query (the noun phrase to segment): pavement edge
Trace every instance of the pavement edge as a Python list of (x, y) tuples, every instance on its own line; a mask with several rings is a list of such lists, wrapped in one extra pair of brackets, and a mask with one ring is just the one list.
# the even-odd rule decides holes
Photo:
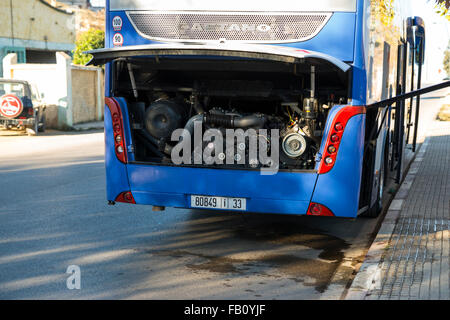
[(384, 256), (388, 248), (397, 222), (399, 218), (403, 203), (407, 197), (422, 162), (430, 139), (427, 137), (410, 167), (406, 176), (390, 205), (377, 235), (369, 249), (362, 264), (351, 285), (343, 299), (348, 300), (363, 300), (372, 289), (376, 287), (379, 283), (384, 260)]

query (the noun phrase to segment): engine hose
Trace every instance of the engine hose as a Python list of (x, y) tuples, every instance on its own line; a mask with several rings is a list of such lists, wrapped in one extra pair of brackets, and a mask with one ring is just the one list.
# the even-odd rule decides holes
[(233, 120), (233, 116), (229, 115), (221, 114), (205, 114), (203, 120), (205, 124), (214, 125), (221, 127), (232, 127)]
[(158, 156), (161, 157), (165, 157), (165, 155), (158, 150), (157, 147), (150, 142), (149, 141), (141, 132), (137, 131), (137, 136), (145, 145), (145, 146)]
[(187, 134), (190, 134), (190, 137), (193, 137), (194, 132), (194, 128), (195, 122), (203, 122), (204, 120), (204, 116), (203, 114), (199, 114), (190, 118), (186, 124), (184, 128), (185, 129), (182, 135), (183, 139), (184, 139)]
[(195, 102), (193, 105), (194, 110), (198, 113), (196, 114), (203, 114), (205, 112), (203, 107), (201, 103), (197, 101), (199, 100), (197, 98)]
[(240, 117), (232, 115), (216, 114), (208, 114), (204, 116), (204, 123), (208, 124), (212, 124), (220, 127), (237, 128), (259, 127), (259, 128), (263, 127), (266, 122), (266, 118), (263, 116), (252, 115)]
[(148, 133), (147, 131), (143, 130), (142, 130), (137, 131), (144, 137), (148, 140), (153, 144), (156, 146), (160, 145), (159, 144), (158, 140)]
[[(187, 141), (187, 140), (191, 141), (191, 145), (193, 144), (194, 136), (194, 132), (195, 122), (198, 122), (203, 123), (204, 119), (204, 115), (203, 114), (199, 114), (190, 118), (186, 124), (182, 133), (180, 141)], [(171, 153), (172, 147), (168, 146), (171, 148), (170, 151)], [(165, 150), (166, 148), (167, 150), (167, 144), (166, 146)]]
[[(141, 138), (145, 138), (148, 142), (150, 142), (155, 149), (161, 154), (159, 150), (160, 142), (146, 131), (144, 130), (140, 130), (139, 133)], [(165, 154), (170, 156), (171, 154), (172, 148), (170, 145), (166, 144), (164, 144), (164, 148), (163, 151)], [(152, 151), (154, 151), (153, 148)]]
[(298, 106), (292, 105), (288, 106), (300, 116), (301, 114), (302, 116), (302, 112), (301, 110)]
[(306, 121), (310, 135), (307, 136), (312, 139), (319, 147), (322, 139), (320, 137), (316, 137), (314, 134), (314, 120), (306, 120)]
[(233, 119), (233, 123), (234, 127), (239, 128), (256, 127), (261, 128), (265, 125), (266, 121), (266, 118), (262, 116), (246, 116), (242, 117), (234, 117)]

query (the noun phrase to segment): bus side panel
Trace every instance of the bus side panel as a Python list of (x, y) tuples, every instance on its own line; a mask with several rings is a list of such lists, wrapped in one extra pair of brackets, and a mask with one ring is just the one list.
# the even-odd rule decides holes
[(362, 162), (364, 149), (365, 123), (365, 115), (361, 114), (353, 117), (349, 120), (344, 132), (337, 156), (336, 162), (332, 170), (328, 173), (319, 175), (313, 197), (312, 202), (318, 203), (327, 207), (338, 217), (344, 217), (355, 218), (357, 215), (362, 173)]
[(247, 212), (296, 214), (301, 215), (307, 212), (317, 178), (317, 172), (279, 172), (274, 175), (263, 175), (258, 171), (234, 170), (178, 167), (171, 166), (128, 164), (128, 170), (132, 192), (137, 204), (144, 204), (173, 207), (190, 208), (190, 195), (198, 195), (240, 197), (247, 199)]
[(111, 34), (112, 25), (110, 9), (110, 1), (108, 0), (106, 0), (105, 7), (105, 48), (111, 48), (111, 41), (110, 43), (111, 38)]
[(115, 153), (115, 149), (114, 136), (112, 124), (112, 117), (110, 109), (105, 105), (104, 121), (105, 131), (105, 158), (106, 176), (107, 196), (107, 200), (114, 201), (119, 194), (125, 191), (129, 191), (130, 189), (127, 173), (126, 165), (119, 161)]
[(356, 19), (356, 26), (354, 34), (355, 38), (355, 46), (354, 61), (352, 71), (353, 80), (352, 89), (352, 105), (358, 106), (359, 105), (366, 105), (367, 93), (367, 53), (370, 39), (369, 38), (369, 30), (368, 15), (370, 15), (370, 0), (360, 0), (358, 4)]

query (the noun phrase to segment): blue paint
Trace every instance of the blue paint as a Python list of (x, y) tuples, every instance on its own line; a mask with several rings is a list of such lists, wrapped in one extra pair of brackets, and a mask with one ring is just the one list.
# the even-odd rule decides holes
[(105, 48), (111, 48), (111, 41), (110, 43), (111, 37), (110, 30), (112, 29), (112, 25), (110, 7), (110, 1), (108, 0), (106, 2), (105, 8), (106, 12), (105, 20), (106, 22), (105, 35)]
[(303, 42), (279, 44), (281, 46), (292, 47), (324, 53), (337, 58), (343, 61), (350, 62), (354, 61), (355, 21), (355, 13), (337, 12), (336, 11), (325, 26), (318, 35), (311, 39)]
[[(119, 33), (123, 35), (124, 41), (123, 46), (140, 45), (150, 44), (153, 43), (157, 43), (157, 42), (146, 39), (140, 36), (136, 31), (132, 25), (125, 12), (123, 11), (115, 11), (110, 13), (109, 18), (107, 18), (107, 28), (110, 32), (108, 38), (108, 40), (110, 47), (114, 47), (112, 41), (114, 34)], [(112, 25), (113, 18), (117, 16), (122, 17), (123, 25), (121, 31), (114, 31)]]
[(352, 71), (353, 82), (352, 87), (352, 105), (357, 106), (366, 105), (367, 89), (366, 55), (368, 47), (365, 45), (368, 40), (368, 30), (369, 26), (366, 22), (366, 13), (370, 0), (359, 0), (357, 3), (356, 23), (356, 27), (354, 35), (355, 37), (354, 44), (355, 42), (354, 53), (354, 61)]

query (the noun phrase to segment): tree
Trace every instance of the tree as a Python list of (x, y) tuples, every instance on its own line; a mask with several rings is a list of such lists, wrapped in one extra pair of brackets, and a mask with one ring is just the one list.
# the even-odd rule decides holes
[(104, 31), (93, 29), (89, 29), (89, 30), (81, 34), (78, 38), (75, 44), (76, 46), (75, 50), (73, 50), (73, 63), (80, 65), (86, 65), (93, 57), (90, 55), (83, 54), (83, 52), (96, 49), (104, 48), (105, 36)]
[(450, 21), (450, 0), (434, 0), (436, 4), (437, 13), (441, 15), (446, 17), (446, 19)]
[(372, 3), (374, 4), (375, 15), (378, 21), (379, 19), (386, 27), (390, 27), (394, 18), (394, 0), (376, 0)]
[(449, 9), (450, 7), (450, 0), (435, 0), (437, 4), (442, 4), (447, 8), (445, 9)]
[(444, 60), (443, 62), (444, 68), (448, 76), (450, 77), (450, 41), (449, 44), (444, 54)]

